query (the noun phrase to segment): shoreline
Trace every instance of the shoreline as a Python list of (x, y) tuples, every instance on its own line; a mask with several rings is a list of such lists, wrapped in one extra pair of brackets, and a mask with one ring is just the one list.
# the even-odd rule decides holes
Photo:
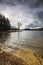
[[(10, 64), (7, 64), (10, 65), (11, 64), (11, 65), (43, 65), (43, 58), (40, 56), (34, 51), (27, 48), (11, 48), (11, 47), (8, 47), (1, 44), (0, 44), (0, 59), (3, 59), (3, 56), (5, 56), (6, 57), (7, 56), (7, 58), (9, 58), (9, 61), (8, 61), (8, 59), (7, 60), (8, 62), (10, 62), (10, 60), (14, 63), (16, 64), (12, 64), (11, 62)], [(5, 65), (7, 63), (6, 60), (5, 60)], [(3, 62), (1, 61), (2, 63), (4, 63), (4, 59)], [(2, 58), (1, 58), (1, 55), (2, 55)], [(9, 58), (9, 57), (11, 57)], [(5, 58), (4, 58), (5, 59)], [(11, 58), (11, 59), (10, 59)], [(12, 58), (13, 58), (13, 59)], [(20, 63), (21, 63), (21, 64)], [(1, 65), (1, 64), (0, 65)], [(4, 64), (3, 65), (4, 65)]]

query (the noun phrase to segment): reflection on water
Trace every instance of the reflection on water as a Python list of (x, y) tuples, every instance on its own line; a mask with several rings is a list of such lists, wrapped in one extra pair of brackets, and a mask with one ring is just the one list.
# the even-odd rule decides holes
[(4, 34), (0, 36), (0, 43), (4, 44), (8, 46), (12, 46), (19, 47), (19, 46), (23, 47), (27, 47), (31, 49), (35, 50), (43, 55), (43, 31), (24, 31), (20, 32), (12, 32)]
[(9, 33), (5, 33), (5, 34), (0, 35), (0, 43), (4, 44), (10, 37), (10, 34)]

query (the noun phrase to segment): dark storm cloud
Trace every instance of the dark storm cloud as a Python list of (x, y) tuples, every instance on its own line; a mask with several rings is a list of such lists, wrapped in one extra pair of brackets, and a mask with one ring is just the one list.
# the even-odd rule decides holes
[(34, 15), (36, 15), (38, 20), (39, 20), (40, 26), (42, 26), (43, 28), (43, 11), (41, 11), (36, 14)]
[(35, 14), (38, 18), (39, 19), (42, 21), (43, 21), (43, 11), (38, 12), (37, 14)]
[(0, 0), (0, 3), (13, 6), (16, 5), (17, 1), (18, 0)]
[(7, 4), (12, 6), (20, 4), (26, 5), (30, 8), (37, 8), (41, 6), (42, 8), (43, 4), (43, 0), (0, 0), (0, 3)]
[[(30, 6), (32, 8), (33, 7), (33, 8), (37, 8), (41, 6), (43, 6), (43, 0), (33, 0), (33, 2), (30, 2)], [(32, 0), (31, 0), (32, 1)]]
[(24, 4), (31, 8), (35, 8), (41, 6), (43, 6), (43, 0), (0, 0), (1, 3), (4, 3), (12, 5), (16, 5), (16, 3), (19, 3)]

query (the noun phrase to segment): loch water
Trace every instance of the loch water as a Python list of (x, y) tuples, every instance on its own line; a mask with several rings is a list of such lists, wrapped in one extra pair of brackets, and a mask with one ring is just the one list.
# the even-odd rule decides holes
[(32, 50), (35, 50), (36, 52), (41, 54), (42, 56), (43, 54), (43, 31), (23, 31), (19, 32), (8, 32), (4, 34), (0, 35), (0, 43), (8, 46), (15, 47), (24, 47), (28, 48)]

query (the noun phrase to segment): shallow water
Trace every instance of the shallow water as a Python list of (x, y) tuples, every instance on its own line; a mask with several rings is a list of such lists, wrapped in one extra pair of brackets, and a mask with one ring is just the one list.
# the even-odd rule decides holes
[(8, 46), (17, 47), (27, 47), (28, 48), (36, 51), (42, 55), (43, 55), (43, 31), (23, 31), (19, 32), (13, 32), (2, 34), (0, 37), (0, 43), (4, 44)]

